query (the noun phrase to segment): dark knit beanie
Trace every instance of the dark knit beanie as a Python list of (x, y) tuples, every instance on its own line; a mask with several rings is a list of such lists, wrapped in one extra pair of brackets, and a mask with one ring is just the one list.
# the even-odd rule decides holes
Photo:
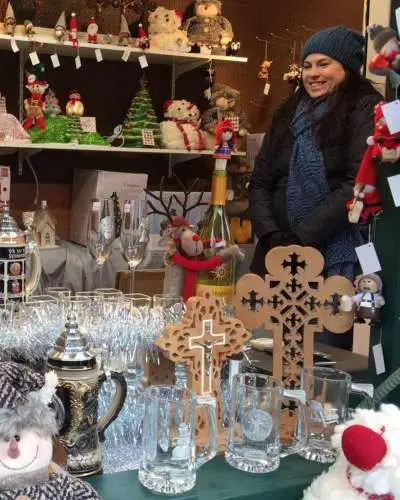
[(302, 64), (306, 57), (314, 53), (322, 53), (341, 63), (347, 69), (359, 71), (364, 61), (364, 50), (365, 38), (361, 33), (347, 28), (343, 26), (335, 26), (319, 32), (309, 38), (304, 47), (302, 55)]

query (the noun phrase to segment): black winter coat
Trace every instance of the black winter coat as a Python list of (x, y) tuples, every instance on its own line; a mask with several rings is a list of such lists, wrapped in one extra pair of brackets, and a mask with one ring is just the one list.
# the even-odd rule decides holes
[[(374, 123), (374, 106), (383, 99), (380, 93), (373, 93), (361, 95), (349, 114), (349, 129), (351, 133), (346, 146), (333, 144), (322, 149), (325, 161), (326, 175), (331, 191), (326, 200), (317, 207), (312, 215), (296, 228), (296, 234), (302, 244), (320, 249), (333, 238), (343, 232), (349, 224), (347, 216), (346, 203), (353, 195), (354, 180), (367, 146), (366, 139), (373, 133)], [(282, 113), (279, 109), (273, 118), (271, 127), (264, 140), (255, 162), (255, 166), (250, 185), (249, 202), (249, 212), (256, 235), (260, 239), (276, 231), (289, 231), (287, 212), (287, 184), (293, 145), (293, 139), (289, 129), (278, 145), (274, 131)], [(265, 254), (269, 249), (264, 242), (259, 241), (251, 265), (251, 271), (261, 276), (265, 276)]]

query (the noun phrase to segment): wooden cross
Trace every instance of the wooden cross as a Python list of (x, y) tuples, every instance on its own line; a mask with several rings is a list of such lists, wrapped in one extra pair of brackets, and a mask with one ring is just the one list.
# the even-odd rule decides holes
[[(200, 296), (189, 299), (186, 311), (182, 321), (166, 327), (162, 335), (154, 342), (168, 359), (176, 363), (185, 363), (188, 371), (188, 387), (199, 395), (211, 395), (215, 397), (217, 402), (217, 415), (220, 435), (223, 435), (222, 422), (222, 405), (220, 395), (220, 384), (222, 364), (228, 357), (239, 354), (246, 342), (250, 339), (250, 335), (240, 320), (226, 316), (223, 309), (223, 304), (220, 298), (214, 296), (206, 290)], [(208, 429), (205, 425), (204, 418), (199, 418), (197, 428), (197, 435), (202, 439), (208, 440)]]

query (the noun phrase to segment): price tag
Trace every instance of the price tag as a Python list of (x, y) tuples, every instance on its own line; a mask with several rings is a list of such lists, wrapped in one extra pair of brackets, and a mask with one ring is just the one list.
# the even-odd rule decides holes
[(237, 360), (230, 360), (229, 363), (229, 384), (232, 385), (234, 376), (238, 374), (240, 374), (241, 366), (241, 361)]
[(355, 248), (359, 262), (361, 266), (363, 274), (370, 274), (375, 273), (381, 271), (381, 266), (373, 243), (371, 242), (364, 245)]
[(12, 37), (10, 41), (11, 45), (11, 48), (14, 53), (20, 52), (18, 51), (20, 50), (15, 39), (13, 38)]
[(93, 211), (98, 212), (100, 211), (100, 201), (93, 201), (92, 205), (92, 209)]
[(147, 59), (145, 55), (143, 55), (138, 58), (139, 62), (140, 65), (142, 69), (143, 69), (149, 66), (148, 63)]
[(400, 174), (396, 174), (398, 175), (391, 176), (387, 178), (389, 186), (393, 199), (395, 207), (399, 207), (400, 205)]
[(125, 49), (122, 55), (122, 58), (121, 59), (125, 62), (127, 62), (129, 59), (131, 53), (131, 49), (130, 48), (126, 48), (128, 49)]
[(264, 89), (263, 94), (264, 92), (264, 95), (268, 96), (270, 91), (271, 85), (268, 83), (266, 83)]
[(204, 91), (204, 97), (209, 100), (211, 99), (211, 90), (212, 89), (208, 88)]
[(78, 54), (75, 58), (75, 63), (76, 69), (80, 69), (82, 65), (81, 63), (81, 59), (79, 55)]
[(97, 62), (101, 62), (103, 61), (103, 57), (102, 54), (101, 49), (97, 48), (95, 51), (95, 55), (96, 59)]
[(386, 370), (385, 365), (383, 353), (383, 348), (381, 343), (374, 345), (372, 348), (375, 364), (376, 370), (376, 374), (379, 375), (383, 374)]
[(130, 208), (131, 208), (129, 203), (125, 203), (127, 204), (124, 204), (124, 213), (130, 213)]
[(396, 9), (395, 11), (397, 26), (397, 30), (399, 34), (400, 32), (400, 7)]
[(29, 53), (29, 55), (31, 62), (33, 66), (40, 64), (40, 61), (38, 55), (36, 51), (32, 51), (34, 52)]
[(59, 58), (57, 54), (54, 54), (50, 57), (53, 67), (56, 68), (60, 67), (60, 63)]
[(382, 106), (382, 111), (388, 126), (390, 133), (393, 134), (400, 132), (400, 100), (396, 100)]

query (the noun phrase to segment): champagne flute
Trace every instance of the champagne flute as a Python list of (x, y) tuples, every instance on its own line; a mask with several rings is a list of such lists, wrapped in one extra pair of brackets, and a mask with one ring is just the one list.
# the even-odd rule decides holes
[(112, 245), (115, 235), (114, 210), (113, 199), (107, 198), (100, 200), (96, 199), (92, 201), (92, 205), (89, 214), (87, 237), (87, 247), (91, 255), (95, 259), (99, 269), (99, 288), (101, 285), (103, 268), (112, 251)]
[(149, 239), (149, 232), (146, 205), (146, 200), (140, 199), (128, 200), (124, 202), (124, 209), (120, 237), (122, 255), (128, 263), (130, 274), (130, 282), (129, 291), (134, 293), (134, 286), (135, 272), (136, 268), (145, 256)]

